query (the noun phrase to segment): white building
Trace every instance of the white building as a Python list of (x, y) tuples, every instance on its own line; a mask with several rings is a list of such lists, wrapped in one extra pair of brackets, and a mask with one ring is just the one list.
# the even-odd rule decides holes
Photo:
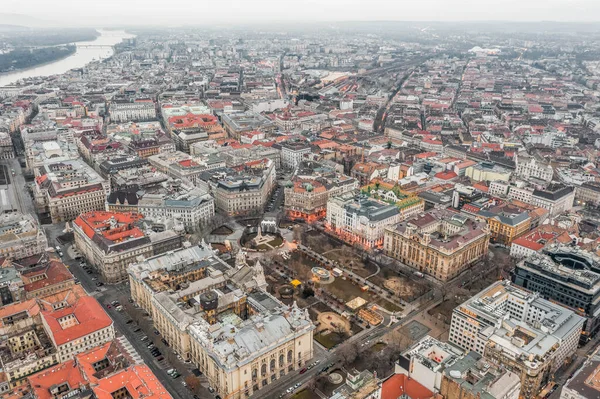
[(19, 213), (12, 213), (0, 215), (0, 256), (15, 259), (19, 259), (43, 253), (47, 248), (48, 243), (43, 231), (34, 219), (32, 215), (26, 215)]
[(585, 319), (569, 309), (541, 298), (539, 294), (527, 291), (506, 281), (500, 281), (493, 284), (454, 309), (451, 322), (449, 342), (467, 351), (474, 351), (521, 374), (522, 389), (521, 394), (525, 397), (532, 397), (537, 394), (548, 377), (563, 365), (565, 361), (575, 353)]
[(157, 117), (155, 104), (151, 100), (146, 102), (120, 103), (112, 103), (109, 109), (111, 121), (114, 122), (143, 121), (155, 120)]
[(362, 246), (366, 248), (374, 248), (382, 245), (385, 231), (385, 227), (398, 223), (402, 220), (402, 215), (396, 206), (377, 200), (360, 196), (356, 196), (351, 192), (342, 195), (330, 198), (327, 204), (327, 220), (326, 224), (327, 228), (333, 230), (339, 237), (348, 242)]
[(543, 163), (538, 161), (533, 157), (519, 155), (517, 159), (516, 165), (516, 169), (515, 174), (518, 176), (526, 179), (531, 178), (535, 178), (549, 182), (553, 179), (553, 169), (551, 165)]
[(303, 160), (304, 154), (307, 154), (311, 152), (311, 148), (309, 144), (304, 142), (285, 142), (281, 144), (281, 162), (283, 167), (287, 168), (292, 169), (298, 166), (301, 162)]

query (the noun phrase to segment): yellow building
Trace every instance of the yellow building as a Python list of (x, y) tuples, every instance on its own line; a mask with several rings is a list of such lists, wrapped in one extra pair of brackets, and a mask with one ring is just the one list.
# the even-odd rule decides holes
[(384, 242), (383, 248), (386, 254), (423, 273), (428, 274), (441, 281), (447, 281), (457, 276), (487, 254), (489, 241), (489, 231), (485, 223), (470, 218), (464, 215), (445, 210), (436, 209), (385, 229)]
[(529, 231), (531, 226), (531, 219), (528, 212), (511, 213), (504, 210), (495, 211), (492, 209), (490, 210), (483, 210), (478, 213), (478, 216), (486, 221), (491, 234), (490, 238), (491, 242), (509, 247), (513, 240), (519, 237)]

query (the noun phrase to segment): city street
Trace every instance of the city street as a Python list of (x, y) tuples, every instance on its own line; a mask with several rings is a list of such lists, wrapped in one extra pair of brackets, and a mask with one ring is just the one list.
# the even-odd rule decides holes
[[(175, 399), (186, 399), (194, 396), (182, 383), (187, 375), (191, 373), (191, 365), (178, 361), (176, 356), (169, 356), (174, 364), (167, 363), (167, 351), (173, 351), (160, 342), (160, 337), (153, 333), (154, 329), (151, 319), (147, 316), (138, 325), (134, 322), (127, 324), (127, 320), (134, 320), (130, 315), (136, 311), (141, 313), (141, 310), (135, 308), (129, 301), (130, 296), (127, 284), (96, 286), (97, 281), (99, 281), (97, 273), (89, 274), (79, 266), (79, 260), (75, 260), (73, 249), (68, 246), (60, 246), (64, 255), (63, 261), (87, 292), (96, 298), (105, 309), (113, 320), (117, 336), (125, 336), (139, 355), (166, 387)], [(43, 226), (48, 238), (49, 244), (53, 246), (59, 245), (56, 240), (59, 235), (63, 234), (64, 224)], [(159, 363), (151, 354), (147, 346), (151, 341), (144, 342), (140, 340), (143, 336), (147, 336), (160, 349), (165, 359)], [(197, 396), (202, 399), (214, 399), (215, 396), (203, 387)], [(113, 305), (109, 310), (106, 305), (111, 303), (118, 300), (125, 309), (123, 312), (118, 312)], [(165, 372), (171, 368), (176, 368), (182, 376), (174, 379)], [(141, 331), (133, 332), (139, 326)]]

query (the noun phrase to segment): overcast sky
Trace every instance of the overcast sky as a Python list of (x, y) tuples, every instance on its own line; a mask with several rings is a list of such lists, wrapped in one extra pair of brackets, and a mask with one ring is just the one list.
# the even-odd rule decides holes
[(88, 0), (84, 1), (66, 0), (0, 0), (3, 7), (0, 12), (29, 15), (40, 19), (64, 22), (70, 20), (72, 26), (91, 23), (110, 24), (130, 24), (141, 25), (146, 23), (181, 24), (204, 24), (230, 22), (297, 21), (310, 22), (314, 21), (389, 20), (412, 21), (451, 21), (496, 20), (533, 21), (545, 20), (562, 21), (600, 21), (600, 0), (173, 0)]

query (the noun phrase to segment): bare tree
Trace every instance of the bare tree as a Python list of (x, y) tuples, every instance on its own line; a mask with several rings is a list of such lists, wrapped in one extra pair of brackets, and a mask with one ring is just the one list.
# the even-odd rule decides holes
[(344, 365), (349, 365), (357, 359), (359, 348), (357, 344), (353, 342), (346, 342), (338, 348), (337, 353), (343, 361)]
[(201, 385), (200, 380), (195, 375), (191, 374), (187, 376), (186, 376), (184, 380), (186, 383), (189, 389), (194, 393), (198, 393)]
[(344, 338), (344, 339), (348, 337), (348, 332), (344, 325), (340, 323), (333, 326), (332, 331)]

